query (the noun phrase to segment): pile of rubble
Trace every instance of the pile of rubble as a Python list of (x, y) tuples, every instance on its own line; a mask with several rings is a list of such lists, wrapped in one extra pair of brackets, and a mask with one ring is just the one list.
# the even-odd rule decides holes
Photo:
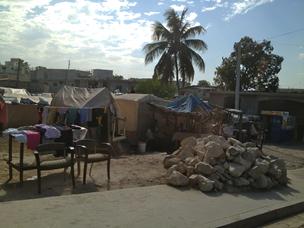
[(204, 192), (219, 191), (236, 192), (242, 190), (247, 190), (252, 188), (259, 189), (268, 189), (281, 184), (287, 184), (287, 172), (284, 160), (278, 158), (273, 156), (264, 156), (261, 152), (253, 143), (249, 142), (243, 143), (233, 138), (226, 140), (223, 136), (211, 135), (201, 138), (188, 137), (182, 141), (179, 149), (172, 154), (167, 156), (164, 160), (164, 166), (167, 170), (167, 184), (174, 186), (191, 186), (199, 189)]

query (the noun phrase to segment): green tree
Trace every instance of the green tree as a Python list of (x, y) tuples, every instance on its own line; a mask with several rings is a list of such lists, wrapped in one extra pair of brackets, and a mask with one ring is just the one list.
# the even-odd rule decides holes
[(250, 37), (243, 37), (240, 41), (234, 44), (234, 49), (228, 58), (222, 58), (222, 64), (216, 68), (214, 83), (221, 88), (228, 90), (235, 90), (236, 79), (235, 75), (237, 58), (237, 50), (240, 46), (240, 58), (241, 62), (240, 71), (240, 78), (241, 90), (244, 91), (252, 90), (270, 92), (274, 92), (278, 89), (279, 83), (279, 79), (277, 75), (281, 69), (281, 65), (283, 61), (283, 57), (273, 54), (273, 48), (270, 41), (265, 40), (260, 43), (252, 40)]
[(203, 87), (210, 87), (211, 85), (209, 81), (205, 80), (201, 80), (197, 82), (199, 83), (196, 85)]
[(121, 75), (115, 74), (113, 75), (113, 79), (122, 80), (125, 78)]
[(135, 88), (136, 93), (152, 94), (156, 96), (169, 99), (170, 98), (174, 97), (176, 90), (175, 86), (171, 85), (173, 84), (167, 84), (163, 83), (162, 84), (160, 80), (150, 79), (146, 79), (148, 80), (142, 80), (139, 82), (138, 83)]
[(168, 9), (164, 15), (166, 22), (166, 26), (157, 21), (152, 25), (153, 33), (152, 38), (153, 42), (145, 45), (143, 49), (146, 53), (145, 60), (145, 64), (153, 62), (156, 58), (160, 56), (159, 60), (154, 69), (153, 79), (159, 79), (166, 83), (172, 82), (175, 77), (178, 93), (179, 91), (179, 76), (181, 77), (182, 87), (188, 82), (193, 81), (194, 73), (193, 62), (197, 66), (199, 70), (204, 71), (205, 65), (203, 58), (195, 50), (202, 52), (207, 49), (207, 44), (203, 41), (194, 37), (205, 32), (205, 29), (200, 25), (191, 27), (191, 25), (185, 20), (187, 9), (183, 10), (180, 16), (174, 9)]

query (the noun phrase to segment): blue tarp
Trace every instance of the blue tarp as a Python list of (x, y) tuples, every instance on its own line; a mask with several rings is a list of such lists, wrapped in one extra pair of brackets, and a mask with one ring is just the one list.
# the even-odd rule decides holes
[(209, 113), (210, 112), (212, 111), (212, 107), (208, 104), (206, 102), (202, 101), (197, 97), (192, 95), (187, 95), (189, 96), (182, 96), (175, 99), (167, 105), (167, 108), (174, 111), (179, 112), (189, 113), (190, 112), (198, 111), (198, 108), (200, 108)]

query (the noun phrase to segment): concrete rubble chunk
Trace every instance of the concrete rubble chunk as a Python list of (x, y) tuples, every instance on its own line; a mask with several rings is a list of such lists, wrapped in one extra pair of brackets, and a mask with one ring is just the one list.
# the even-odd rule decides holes
[(233, 163), (234, 162), (241, 165), (246, 169), (244, 170), (248, 170), (251, 166), (252, 164), (253, 163), (249, 161), (242, 158), (242, 156), (238, 155), (240, 156), (238, 156), (233, 159)]
[(239, 164), (235, 163), (230, 163), (229, 168), (229, 174), (234, 177), (240, 177), (243, 173), (245, 171), (245, 167)]
[(179, 149), (179, 154), (178, 152), (177, 157), (181, 159), (182, 160), (184, 160), (189, 157), (194, 157), (194, 152), (193, 148), (189, 145), (186, 145), (184, 146)]
[(203, 192), (209, 192), (213, 190), (214, 186), (214, 184), (215, 182), (201, 175), (199, 176), (198, 177), (198, 188)]
[(248, 173), (249, 173), (249, 175), (255, 179), (258, 179), (259, 177), (267, 172), (269, 168), (269, 162), (265, 161), (267, 160), (263, 160), (259, 158), (257, 160), (256, 158), (255, 164), (250, 170)]
[(235, 185), (240, 187), (245, 186), (246, 186), (250, 185), (250, 181), (242, 177), (238, 178), (235, 178), (233, 181)]
[(209, 176), (207, 175), (210, 175), (215, 172), (215, 169), (209, 164), (204, 162), (200, 162), (196, 164), (195, 167), (195, 172), (199, 174), (205, 175)]
[(223, 136), (209, 135), (204, 135), (199, 138), (189, 137), (183, 140), (179, 149), (172, 154), (165, 157), (164, 161), (164, 166), (167, 170), (166, 178), (169, 185), (176, 186), (189, 186), (201, 190), (202, 192), (219, 191), (236, 192), (253, 189), (270, 189), (278, 185), (286, 185), (288, 182), (286, 165), (284, 160), (271, 155), (265, 155), (251, 142), (242, 143), (234, 138), (229, 138), (227, 141)]
[(184, 175), (177, 171), (173, 171), (167, 178), (167, 183), (170, 185), (178, 187), (187, 186), (189, 183), (189, 179)]
[(228, 143), (233, 146), (239, 145), (239, 146), (243, 147), (243, 144), (238, 140), (234, 138), (230, 138), (232, 137), (228, 138)]
[(188, 137), (182, 140), (181, 143), (181, 147), (185, 147), (186, 145), (186, 147), (190, 146), (192, 149), (196, 144), (196, 138), (192, 136), (193, 137)]
[(259, 189), (263, 189), (267, 188), (268, 184), (268, 182), (267, 177), (263, 174), (261, 175), (256, 179), (255, 180), (252, 185), (255, 188)]
[(256, 147), (255, 143), (251, 142), (246, 142), (242, 144), (244, 147), (248, 148), (249, 147), (253, 148)]
[(224, 155), (224, 151), (223, 148), (220, 146), (221, 145), (215, 142), (211, 141), (209, 142), (205, 145), (206, 151), (204, 158), (204, 161), (209, 162), (211, 158), (218, 158)]
[(169, 156), (166, 156), (163, 162), (164, 164), (164, 168), (168, 169), (169, 168), (173, 165), (174, 165), (178, 164), (181, 160), (177, 157), (172, 155), (167, 155)]

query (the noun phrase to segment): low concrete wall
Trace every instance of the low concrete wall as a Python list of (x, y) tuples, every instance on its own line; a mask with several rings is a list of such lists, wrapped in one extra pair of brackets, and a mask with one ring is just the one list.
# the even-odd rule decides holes
[(33, 125), (38, 123), (38, 118), (39, 118), (38, 114), (37, 105), (17, 105), (9, 104), (7, 105), (8, 115), (8, 126), (6, 127), (17, 127), (24, 126)]

